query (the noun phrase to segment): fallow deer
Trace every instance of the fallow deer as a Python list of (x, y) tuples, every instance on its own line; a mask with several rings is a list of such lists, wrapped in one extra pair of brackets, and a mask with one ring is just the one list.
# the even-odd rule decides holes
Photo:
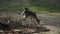
[(37, 17), (36, 13), (29, 11), (28, 8), (25, 8), (25, 12), (24, 10), (23, 15), (24, 19), (22, 20), (24, 20), (29, 17), (31, 17), (35, 19), (36, 19), (37, 23), (39, 24), (40, 21)]

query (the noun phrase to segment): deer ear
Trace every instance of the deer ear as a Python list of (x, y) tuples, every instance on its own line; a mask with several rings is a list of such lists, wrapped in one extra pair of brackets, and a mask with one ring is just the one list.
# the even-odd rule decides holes
[(28, 11), (28, 8), (25, 8), (26, 11)]

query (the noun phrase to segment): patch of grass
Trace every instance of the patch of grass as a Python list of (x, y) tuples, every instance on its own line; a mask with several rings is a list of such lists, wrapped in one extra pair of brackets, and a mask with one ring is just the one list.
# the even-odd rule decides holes
[[(53, 12), (60, 12), (60, 4), (57, 4), (57, 5), (54, 3), (49, 3), (51, 4), (43, 2), (39, 3), (35, 3), (31, 2), (31, 6), (37, 8), (35, 9), (43, 12), (44, 11), (48, 12), (48, 11), (52, 13)], [(34, 10), (34, 9), (33, 8), (33, 10)]]
[[(54, 13), (59, 12), (60, 12), (60, 4), (55, 5), (57, 4), (53, 3), (50, 3), (42, 2), (35, 3), (34, 1), (32, 2), (26, 3), (30, 6), (31, 10), (32, 11), (36, 13), (49, 13), (56, 12)], [(23, 11), (23, 6), (24, 8), (25, 3), (21, 2), (23, 3), (13, 2), (6, 2), (8, 3), (3, 3), (1, 4), (0, 2), (0, 12), (14, 12), (19, 11)]]
[[(16, 12), (16, 11), (23, 11), (23, 9), (22, 9), (22, 4), (21, 3), (20, 4), (18, 4), (18, 2), (15, 2), (15, 3), (4, 3), (0, 5), (0, 12)], [(19, 6), (18, 6), (19, 5)]]

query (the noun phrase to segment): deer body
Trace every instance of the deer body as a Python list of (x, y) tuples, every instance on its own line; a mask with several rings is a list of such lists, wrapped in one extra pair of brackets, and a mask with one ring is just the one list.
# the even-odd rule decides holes
[(36, 20), (39, 25), (39, 21), (40, 21), (37, 17), (35, 13), (28, 10), (28, 8), (25, 8), (25, 10), (23, 14), (24, 18), (23, 20), (29, 17), (31, 17), (35, 19), (36, 19)]

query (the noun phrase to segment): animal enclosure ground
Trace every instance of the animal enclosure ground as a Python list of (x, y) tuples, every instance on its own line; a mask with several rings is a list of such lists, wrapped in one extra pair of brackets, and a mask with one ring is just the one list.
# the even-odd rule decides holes
[[(33, 26), (33, 25), (32, 26), (25, 26), (25, 25), (18, 24), (16, 27), (21, 31), (19, 33), (21, 33), (21, 34), (60, 34), (60, 16), (50, 15), (49, 14), (37, 14), (38, 18), (40, 19), (40, 25), (39, 26)], [(22, 16), (20, 14), (16, 14), (16, 13), (8, 13), (8, 15), (6, 13), (0, 13), (0, 17), (5, 17), (5, 16), (12, 16), (12, 19), (13, 21), (18, 21), (22, 19)], [(27, 22), (27, 23), (32, 23), (31, 21), (30, 22)], [(14, 24), (14, 23), (10, 23), (10, 24)], [(18, 17), (17, 16), (18, 16)], [(0, 21), (1, 21), (1, 20)], [(4, 21), (4, 20), (3, 20)], [(35, 21), (34, 22), (35, 22)], [(26, 23), (25, 23), (26, 24)], [(13, 25), (12, 25), (13, 26)], [(18, 26), (18, 27), (17, 26)], [(12, 34), (12, 33), (11, 34)]]

